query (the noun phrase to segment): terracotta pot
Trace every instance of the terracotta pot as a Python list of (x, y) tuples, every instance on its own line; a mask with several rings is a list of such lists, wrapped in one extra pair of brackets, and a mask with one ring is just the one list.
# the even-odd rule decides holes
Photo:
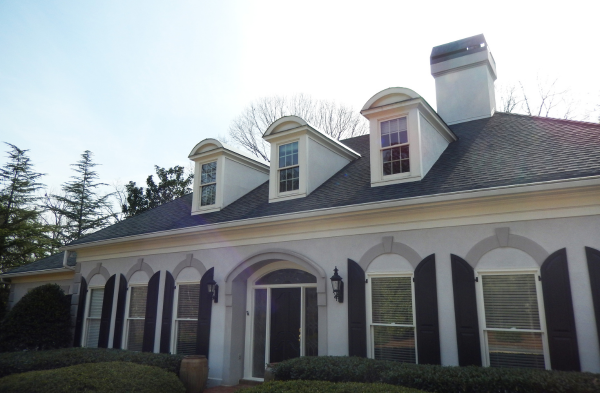
[(186, 393), (202, 393), (205, 388), (208, 376), (208, 363), (206, 357), (202, 355), (192, 355), (188, 356), (185, 356), (180, 367), (179, 377), (186, 389)]
[(264, 382), (268, 382), (274, 380), (273, 367), (278, 363), (270, 363), (266, 365), (264, 376)]

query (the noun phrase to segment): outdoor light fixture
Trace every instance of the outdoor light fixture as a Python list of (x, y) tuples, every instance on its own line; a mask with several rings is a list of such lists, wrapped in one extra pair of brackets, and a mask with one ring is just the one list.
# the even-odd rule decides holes
[(214, 301), (214, 303), (218, 303), (218, 291), (219, 287), (215, 281), (213, 280), (215, 279), (212, 279), (207, 282), (208, 291), (211, 295), (211, 296)]
[(332, 285), (335, 300), (340, 303), (344, 302), (343, 301), (343, 292), (344, 294), (343, 288), (344, 288), (343, 284), (342, 277), (338, 275), (338, 272), (337, 265), (334, 269), (334, 275), (330, 278)]

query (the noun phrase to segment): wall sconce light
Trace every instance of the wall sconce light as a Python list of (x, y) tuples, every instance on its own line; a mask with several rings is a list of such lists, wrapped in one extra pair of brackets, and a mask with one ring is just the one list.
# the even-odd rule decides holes
[(343, 301), (344, 287), (342, 279), (342, 277), (338, 275), (338, 272), (337, 265), (334, 269), (334, 275), (330, 278), (333, 290), (334, 296), (334, 298), (337, 302), (342, 303)]
[(219, 287), (215, 281), (213, 280), (215, 279), (212, 279), (207, 282), (208, 291), (211, 295), (212, 299), (213, 299), (214, 303), (218, 303), (218, 291)]

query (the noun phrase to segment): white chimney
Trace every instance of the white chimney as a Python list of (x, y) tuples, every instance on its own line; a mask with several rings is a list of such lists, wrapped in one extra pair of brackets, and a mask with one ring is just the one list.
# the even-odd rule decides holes
[(435, 79), (436, 89), (437, 112), (448, 125), (479, 119), (491, 117), (495, 111), (495, 97), (494, 82), (496, 78), (496, 65), (483, 34), (474, 36), (432, 48), (430, 60), (432, 75)]

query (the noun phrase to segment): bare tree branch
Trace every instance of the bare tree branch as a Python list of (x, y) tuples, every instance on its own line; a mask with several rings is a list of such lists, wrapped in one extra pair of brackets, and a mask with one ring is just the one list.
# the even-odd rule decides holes
[(261, 98), (251, 103), (239, 116), (235, 118), (230, 126), (229, 135), (232, 141), (244, 148), (257, 157), (268, 162), (270, 157), (270, 144), (263, 139), (262, 135), (273, 122), (284, 116), (293, 115), (301, 117), (316, 129), (337, 140), (365, 134), (368, 129), (366, 120), (356, 111), (349, 107), (332, 101), (322, 100), (316, 100), (304, 94), (298, 94), (290, 97), (273, 96)]

